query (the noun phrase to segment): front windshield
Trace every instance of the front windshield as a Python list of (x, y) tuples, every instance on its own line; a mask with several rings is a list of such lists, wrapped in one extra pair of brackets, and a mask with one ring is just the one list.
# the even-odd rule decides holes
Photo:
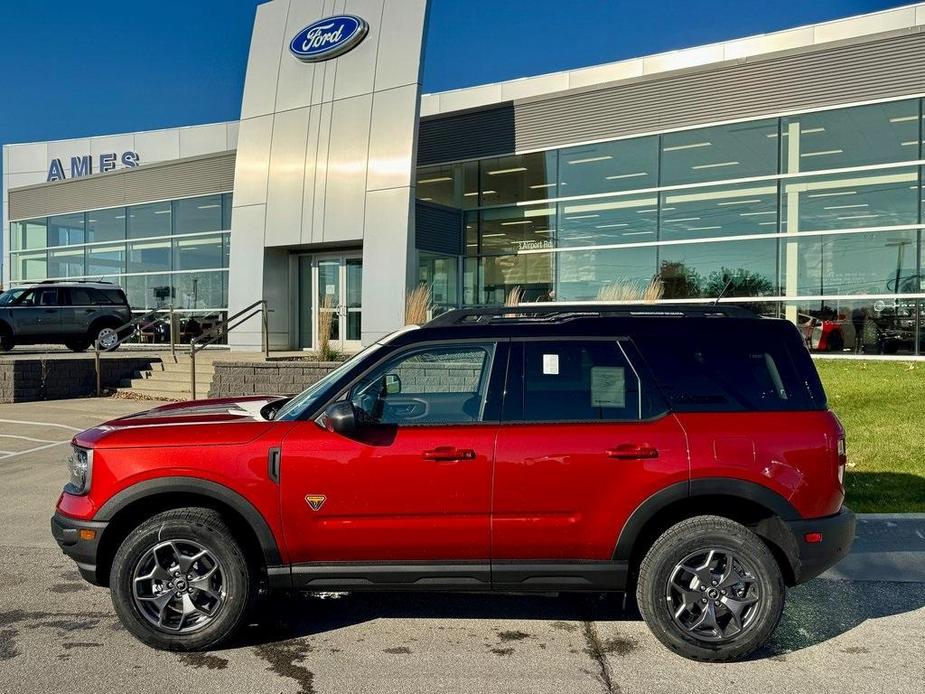
[(377, 342), (370, 345), (346, 361), (312, 385), (290, 400), (276, 415), (275, 420), (297, 420), (302, 413), (313, 406), (317, 397), (331, 384), (356, 365), (361, 360), (382, 347), (383, 342)]
[(10, 305), (20, 296), (25, 292), (27, 288), (17, 288), (6, 291), (0, 294), (0, 306)]

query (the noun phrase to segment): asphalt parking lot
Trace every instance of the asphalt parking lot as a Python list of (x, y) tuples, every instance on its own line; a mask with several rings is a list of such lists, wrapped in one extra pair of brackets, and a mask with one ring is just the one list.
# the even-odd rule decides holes
[(181, 655), (150, 650), (131, 637), (115, 619), (107, 590), (82, 583), (70, 560), (60, 552), (49, 534), (48, 520), (63, 482), (65, 445), (73, 433), (108, 418), (148, 407), (144, 402), (106, 399), (0, 405), (0, 530), (0, 692), (241, 692), (498, 692), (561, 693), (660, 692), (905, 692), (921, 690), (925, 669), (925, 519), (894, 520), (871, 517), (860, 524), (858, 548), (841, 569), (790, 591), (785, 616), (770, 645), (746, 662), (718, 665), (693, 663), (667, 652), (649, 633), (636, 612), (623, 610), (619, 597), (362, 594), (334, 596), (300, 595), (262, 605), (259, 619), (230, 648), (210, 653)]

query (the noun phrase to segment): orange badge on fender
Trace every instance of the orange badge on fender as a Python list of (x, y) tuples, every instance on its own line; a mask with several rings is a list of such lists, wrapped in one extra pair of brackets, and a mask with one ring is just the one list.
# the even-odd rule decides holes
[(325, 503), (326, 499), (326, 495), (314, 495), (310, 494), (305, 496), (305, 500), (310, 507), (314, 511), (319, 511)]

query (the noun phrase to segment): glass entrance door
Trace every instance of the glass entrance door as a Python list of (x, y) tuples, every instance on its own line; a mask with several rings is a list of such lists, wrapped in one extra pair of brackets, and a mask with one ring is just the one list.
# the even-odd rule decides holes
[(320, 346), (318, 337), (326, 331), (330, 337), (330, 345), (339, 351), (352, 352), (359, 350), (361, 346), (362, 288), (362, 258), (352, 255), (324, 255), (320, 256), (300, 256), (299, 261), (299, 320), (300, 348), (318, 350)]

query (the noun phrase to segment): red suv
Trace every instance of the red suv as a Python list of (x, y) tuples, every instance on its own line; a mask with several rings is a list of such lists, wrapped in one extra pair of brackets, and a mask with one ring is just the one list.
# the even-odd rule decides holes
[(719, 661), (742, 657), (765, 642), (781, 618), (786, 587), (809, 580), (845, 556), (853, 539), (854, 515), (842, 505), (845, 441), (798, 330), (787, 321), (758, 318), (744, 309), (721, 307), (546, 306), (451, 311), (420, 328), (406, 328), (376, 343), (294, 398), (257, 397), (171, 404), (109, 422), (76, 435), (69, 463), (71, 478), (57, 504), (51, 532), (88, 581), (110, 587), (115, 608), (125, 627), (150, 646), (178, 650), (212, 648), (242, 625), (260, 587), (303, 590), (635, 591), (642, 616), (668, 648), (690, 658)]

